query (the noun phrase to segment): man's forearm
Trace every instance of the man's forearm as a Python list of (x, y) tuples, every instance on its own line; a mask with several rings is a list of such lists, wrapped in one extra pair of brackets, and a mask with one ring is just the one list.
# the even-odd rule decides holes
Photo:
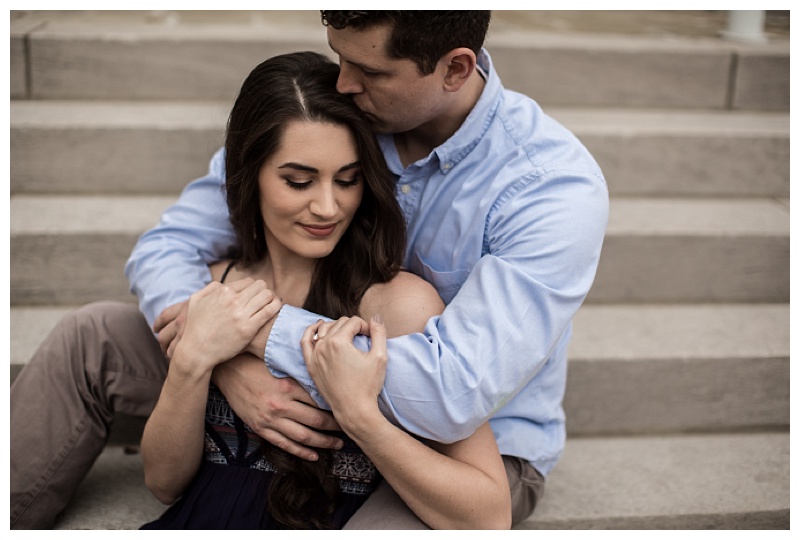
[(230, 222), (224, 192), (224, 152), (218, 151), (211, 160), (207, 175), (192, 182), (184, 189), (176, 203), (165, 210), (158, 224), (140, 237), (125, 267), (125, 274), (129, 281), (131, 290), (138, 297), (141, 309), (151, 327), (160, 313), (169, 306), (187, 299), (190, 295), (204, 287), (211, 279), (207, 264), (222, 258), (237, 241)]

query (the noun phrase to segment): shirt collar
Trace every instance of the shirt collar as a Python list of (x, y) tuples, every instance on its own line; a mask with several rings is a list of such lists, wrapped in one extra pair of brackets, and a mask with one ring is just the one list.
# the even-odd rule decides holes
[(459, 129), (447, 140), (441, 145), (433, 150), (438, 157), (440, 170), (444, 175), (448, 172), (475, 147), (485, 134), (496, 112), (502, 92), (502, 85), (494, 68), (490, 57), (486, 49), (482, 49), (477, 59), (478, 68), (484, 72), (485, 86), (479, 99)]
[[(482, 71), (486, 83), (479, 99), (459, 129), (448, 139), (444, 143), (433, 150), (432, 154), (416, 163), (422, 164), (428, 161), (434, 155), (438, 158), (440, 171), (445, 175), (477, 145), (486, 132), (496, 112), (502, 92), (502, 84), (494, 68), (490, 57), (486, 49), (482, 49), (477, 59), (478, 69)], [(400, 176), (403, 169), (391, 134), (380, 134), (378, 139), (391, 170)]]

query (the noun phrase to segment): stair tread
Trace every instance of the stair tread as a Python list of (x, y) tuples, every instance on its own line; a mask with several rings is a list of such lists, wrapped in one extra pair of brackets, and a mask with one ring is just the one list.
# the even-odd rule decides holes
[[(10, 123), (12, 128), (53, 128), (152, 127), (184, 128), (188, 127), (223, 128), (232, 104), (225, 101), (167, 100), (136, 101), (132, 100), (44, 100), (37, 101), (12, 100), (10, 104)], [(649, 108), (632, 109), (618, 108), (598, 108), (554, 106), (545, 108), (547, 112), (577, 134), (603, 134), (612, 133), (628, 136), (655, 134), (735, 136), (771, 136), (790, 137), (790, 113), (780, 111), (728, 111), (681, 109), (666, 110)]]
[(142, 195), (18, 195), (11, 198), (11, 234), (50, 234), (57, 235), (85, 233), (89, 234), (140, 233), (156, 225), (162, 212), (176, 200), (176, 196)]
[[(789, 433), (758, 433), (754, 434), (686, 435), (678, 436), (583, 438), (568, 439), (562, 460), (547, 480), (545, 495), (537, 511), (517, 528), (628, 528), (632, 526), (646, 528), (648, 524), (663, 525), (666, 518), (674, 528), (711, 521), (729, 529), (733, 523), (747, 527), (749, 517), (771, 512), (788, 523), (789, 503)], [(111, 446), (103, 452), (71, 504), (56, 523), (56, 529), (76, 529), (137, 528), (147, 521), (158, 517), (164, 509), (145, 489), (142, 479), (141, 456), (124, 454), (121, 447)]]
[[(788, 358), (790, 341), (789, 304), (679, 304), (675, 305), (637, 304), (613, 305), (585, 304), (578, 312), (575, 318), (569, 354), (570, 361), (638, 361), (672, 359), (687, 359)], [(62, 317), (79, 306), (10, 306), (11, 364), (24, 364), (43, 338)]]
[[(197, 22), (185, 17), (170, 20), (168, 14), (163, 21), (148, 21), (138, 17), (99, 17), (88, 14), (80, 18), (38, 16), (37, 20), (46, 20), (47, 24), (32, 35), (37, 39), (67, 38), (102, 39), (160, 39), (164, 38), (213, 41), (223, 39), (233, 41), (258, 40), (302, 40), (324, 43), (324, 32), (318, 14), (299, 11), (274, 11), (245, 19), (221, 12), (213, 19)], [(486, 42), (491, 46), (523, 48), (534, 47), (562, 47), (634, 50), (666, 50), (700, 54), (710, 51), (746, 50), (771, 51), (788, 51), (790, 37), (772, 33), (768, 43), (753, 44), (718, 39), (717, 35), (698, 36), (658, 33), (647, 34), (640, 25), (635, 25), (635, 31), (602, 32), (573, 29), (548, 30), (514, 19), (512, 24), (496, 13)], [(11, 20), (12, 32), (23, 33), (25, 25), (31, 26), (30, 19)]]
[(637, 360), (731, 358), (746, 358), (757, 357), (776, 358), (789, 357), (790, 328), (788, 304), (755, 304), (601, 305), (586, 304), (580, 309), (575, 317), (569, 353), (570, 360)]
[(547, 492), (540, 508), (529, 521), (529, 525), (564, 523), (597, 519), (612, 520), (621, 525), (630, 517), (653, 519), (662, 516), (726, 515), (740, 513), (785, 510), (788, 518), (789, 500), (789, 433), (735, 434), (648, 437), (619, 437), (580, 439), (568, 439), (562, 460), (547, 482)]
[(151, 128), (174, 129), (224, 129), (232, 104), (219, 101), (114, 101), (96, 100), (92, 101), (74, 100), (30, 101), (12, 100), (10, 110), (10, 121), (13, 128), (66, 129)]
[[(789, 208), (784, 201), (767, 198), (684, 198), (611, 196), (607, 235), (633, 235), (637, 236), (656, 235), (718, 235), (722, 236), (745, 235), (789, 235)], [(44, 234), (142, 232), (155, 224), (163, 210), (176, 200), (175, 196), (153, 195), (25, 195), (12, 195), (10, 206), (11, 213), (10, 228), (12, 235), (29, 234)]]
[(609, 221), (606, 235), (622, 234), (642, 236), (655, 235), (717, 235), (724, 236), (747, 235), (783, 235), (789, 232), (789, 209), (783, 202), (767, 198), (743, 198), (739, 199), (715, 198), (625, 197), (610, 197)]

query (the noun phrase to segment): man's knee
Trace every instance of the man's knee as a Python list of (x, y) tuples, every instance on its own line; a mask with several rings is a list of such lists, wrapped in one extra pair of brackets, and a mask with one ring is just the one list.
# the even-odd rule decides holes
[(82, 306), (67, 316), (73, 319), (75, 327), (84, 332), (104, 336), (122, 335), (134, 329), (149, 331), (145, 318), (135, 305), (113, 302), (96, 302)]
[(51, 377), (86, 377), (91, 380), (97, 380), (102, 372), (110, 368), (125, 366), (129, 369), (153, 371), (150, 367), (155, 366), (156, 373), (162, 370), (160, 364), (166, 363), (144, 317), (136, 306), (117, 302), (97, 302), (80, 307), (64, 316), (46, 337), (26, 368), (43, 371)]
[(528, 462), (518, 457), (502, 455), (508, 478), (512, 501), (512, 526), (516, 525), (528, 518), (534, 511), (544, 494), (545, 478)]

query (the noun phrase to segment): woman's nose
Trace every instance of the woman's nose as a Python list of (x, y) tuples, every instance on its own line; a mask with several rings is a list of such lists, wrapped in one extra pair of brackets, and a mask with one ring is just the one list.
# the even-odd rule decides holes
[(320, 187), (310, 203), (310, 210), (313, 214), (322, 218), (329, 218), (335, 216), (337, 206), (333, 190), (327, 187)]

